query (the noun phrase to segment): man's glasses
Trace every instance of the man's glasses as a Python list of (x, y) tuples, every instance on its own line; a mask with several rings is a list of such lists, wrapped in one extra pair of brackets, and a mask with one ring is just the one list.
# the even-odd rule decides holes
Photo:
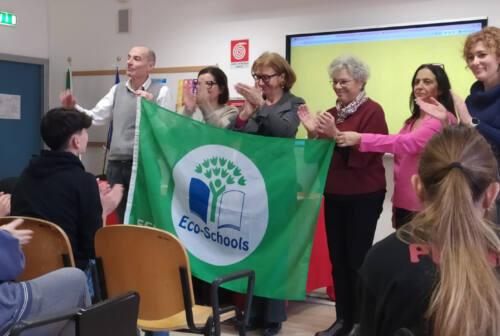
[(195, 80), (195, 84), (198, 88), (203, 82), (210, 90), (214, 85), (218, 85), (218, 83), (214, 81), (201, 81)]
[(262, 74), (257, 74), (253, 73), (252, 76), (256, 82), (260, 80), (261, 80), (265, 83), (268, 83), (272, 77), (279, 75), (276, 73), (269, 75)]
[(349, 83), (353, 81), (354, 80), (329, 80), (329, 83), (333, 86), (340, 85), (342, 87), (346, 87)]

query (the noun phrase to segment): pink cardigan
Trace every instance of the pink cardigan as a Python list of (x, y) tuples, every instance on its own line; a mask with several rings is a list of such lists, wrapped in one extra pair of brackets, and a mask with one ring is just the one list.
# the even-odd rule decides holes
[[(416, 129), (411, 130), (412, 123), (406, 123), (398, 134), (392, 134), (386, 135), (366, 133), (362, 134), (359, 150), (363, 152), (385, 152), (394, 154), (394, 193), (392, 200), (394, 206), (411, 211), (416, 211), (420, 210), (420, 202), (411, 184), (411, 176), (417, 174), (419, 161), (421, 153), (428, 140), (436, 133), (441, 130), (442, 126), (440, 121), (430, 116), (426, 116), (420, 125)], [(450, 124), (457, 124), (457, 119), (448, 111)]]

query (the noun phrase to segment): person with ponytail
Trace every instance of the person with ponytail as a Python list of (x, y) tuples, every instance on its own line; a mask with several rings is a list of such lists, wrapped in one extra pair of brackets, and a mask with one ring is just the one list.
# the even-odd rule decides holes
[(495, 336), (500, 335), (500, 243), (498, 225), (489, 220), (489, 210), (493, 205), (499, 190), (497, 161), (488, 142), (472, 127), (462, 125), (445, 128), (430, 139), (422, 153), (417, 175), (412, 176), (412, 183), (424, 207), (407, 225), (375, 245), (368, 254), (359, 272), (359, 289), (360, 323), (359, 334), (364, 335), (393, 335), (401, 328), (411, 329), (415, 335), (455, 336), (460, 335)]

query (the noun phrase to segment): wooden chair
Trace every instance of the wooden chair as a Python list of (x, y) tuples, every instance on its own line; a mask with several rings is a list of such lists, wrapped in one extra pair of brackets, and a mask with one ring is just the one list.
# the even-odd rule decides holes
[(130, 290), (137, 291), (141, 297), (139, 312), (138, 327), (149, 332), (154, 331), (187, 329), (192, 332), (201, 333), (208, 335), (220, 335), (220, 321), (236, 315), (240, 334), (245, 336), (245, 326), (248, 322), (248, 313), (243, 315), (237, 307), (233, 306), (220, 308), (218, 301), (218, 289), (221, 283), (241, 278), (248, 278), (246, 306), (245, 312), (249, 312), (253, 293), (254, 277), (254, 271), (243, 271), (215, 279), (212, 285), (211, 291), (212, 307), (195, 305), (188, 256), (181, 242), (173, 235), (165, 231), (153, 228), (129, 225), (115, 225), (99, 229), (95, 238), (96, 260), (99, 272), (105, 276), (99, 281), (103, 297)]
[(21, 224), (20, 229), (31, 229), (34, 233), (33, 238), (28, 244), (21, 246), (25, 256), (26, 264), (25, 269), (17, 281), (27, 281), (61, 268), (75, 266), (72, 250), (68, 237), (60, 227), (51, 222), (37, 218), (12, 216), (10, 217), (0, 217), (0, 226), (9, 223), (15, 219), (21, 218), (25, 221)]
[(138, 311), (139, 305), (139, 295), (135, 292), (128, 292), (119, 296), (101, 302), (86, 308), (78, 308), (70, 311), (55, 315), (28, 320), (22, 320), (15, 324), (11, 330), (9, 336), (16, 336), (21, 335), (26, 330), (66, 320), (75, 320), (75, 331), (77, 336), (106, 336), (110, 335), (131, 336), (136, 336)]

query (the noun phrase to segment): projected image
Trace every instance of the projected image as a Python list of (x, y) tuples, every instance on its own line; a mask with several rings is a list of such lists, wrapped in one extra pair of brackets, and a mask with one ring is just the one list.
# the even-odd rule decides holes
[[(312, 112), (319, 110), (324, 111), (334, 106), (336, 101), (336, 96), (330, 84), (327, 69), (332, 60), (341, 55), (355, 55), (368, 64), (371, 74), (366, 87), (367, 95), (381, 104), (385, 112), (390, 133), (397, 133), (410, 115), (409, 101), (412, 75), (418, 66), (426, 63), (443, 64), (451, 82), (452, 89), (464, 98), (469, 94), (469, 88), (475, 80), (462, 57), (463, 44), (467, 35), (479, 31), (486, 23), (486, 19), (468, 21), (377, 29), (293, 35), (287, 35), (287, 57), (297, 76), (297, 81), (292, 90), (293, 94), (304, 98)], [(297, 135), (298, 139), (307, 137), (305, 130), (301, 128)]]

